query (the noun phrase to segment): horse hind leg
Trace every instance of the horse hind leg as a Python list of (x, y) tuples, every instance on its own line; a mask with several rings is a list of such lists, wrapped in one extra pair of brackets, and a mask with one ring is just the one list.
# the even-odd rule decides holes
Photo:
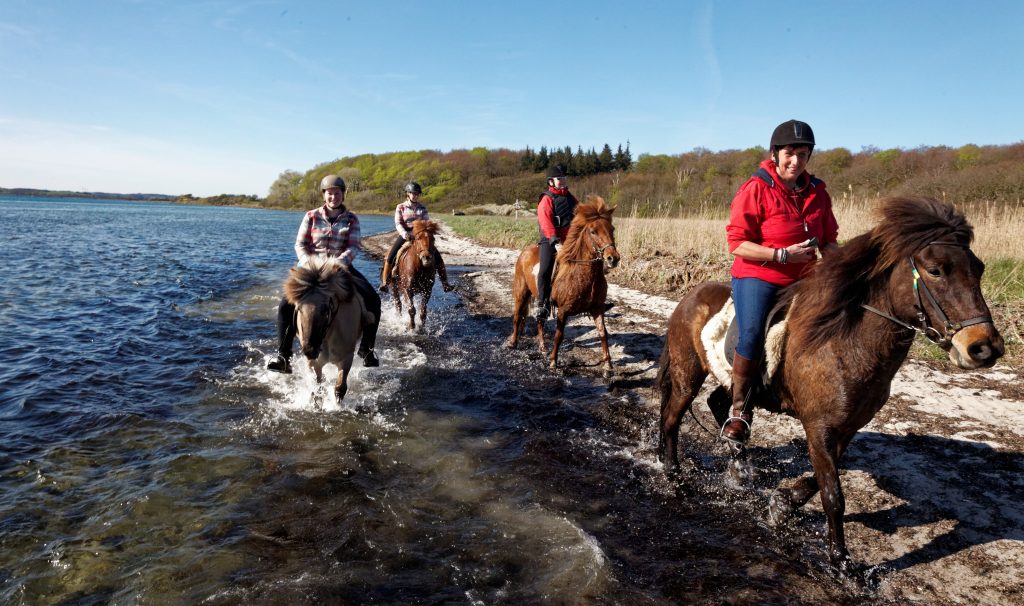
[(667, 472), (672, 475), (679, 470), (678, 450), (678, 438), (682, 417), (691, 406), (706, 378), (706, 374), (695, 359), (681, 363), (674, 361), (667, 348), (662, 354), (656, 379), (656, 386), (660, 393), (661, 407), (661, 416), (659, 428), (659, 441), (658, 458), (666, 467)]
[(517, 345), (519, 336), (523, 328), (528, 314), (528, 310), (531, 298), (531, 293), (521, 277), (516, 275), (513, 291), (513, 302), (512, 333), (506, 342), (506, 346), (510, 349), (514, 349)]

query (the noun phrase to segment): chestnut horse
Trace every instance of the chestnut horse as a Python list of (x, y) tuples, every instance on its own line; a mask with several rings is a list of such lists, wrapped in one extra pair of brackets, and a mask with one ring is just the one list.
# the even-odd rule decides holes
[[(829, 557), (842, 571), (852, 567), (842, 527), (845, 503), (838, 470), (839, 460), (857, 431), (868, 423), (888, 400), (892, 379), (905, 359), (916, 334), (923, 334), (946, 351), (951, 361), (963, 369), (990, 368), (1004, 352), (1004, 342), (994, 325), (980, 286), (984, 265), (969, 249), (974, 229), (951, 205), (929, 198), (897, 197), (881, 201), (877, 210), (879, 224), (819, 261), (806, 278), (780, 293), (789, 306), (781, 364), (757, 405), (798, 418), (804, 429), (814, 474), (777, 489), (770, 501), (770, 517), (775, 520), (794, 511), (818, 492), (827, 519)], [(659, 457), (671, 471), (678, 468), (677, 445), (681, 416), (691, 405), (711, 368), (700, 335), (702, 327), (721, 309), (731, 295), (729, 284), (704, 282), (685, 296), (672, 314), (656, 380), (661, 402)], [(717, 386), (707, 401), (720, 422), (732, 400), (725, 387)]]
[(318, 384), (323, 380), (323, 367), (328, 363), (334, 363), (339, 370), (335, 388), (336, 399), (340, 403), (348, 390), (347, 380), (356, 347), (361, 335), (363, 314), (370, 315), (351, 282), (351, 275), (337, 259), (310, 259), (306, 266), (292, 268), (284, 287), (285, 295), (290, 303), (295, 306), (297, 334), (302, 352), (315, 374)]
[(434, 221), (415, 220), (412, 225), (412, 237), (407, 248), (396, 260), (397, 277), (391, 280), (391, 291), (400, 315), (402, 311), (402, 299), (404, 298), (408, 307), (409, 323), (409, 330), (416, 329), (414, 295), (420, 295), (420, 324), (424, 325), (428, 306), (435, 280), (436, 267), (433, 261), (435, 238), (438, 228)]
[[(585, 312), (593, 318), (602, 345), (604, 371), (607, 376), (612, 369), (604, 319), (607, 285), (604, 273), (606, 269), (616, 267), (620, 259), (615, 244), (612, 216), (615, 209), (606, 206), (602, 197), (594, 196), (578, 205), (565, 242), (558, 251), (550, 294), (551, 303), (557, 307), (555, 335), (549, 358), (549, 368), (556, 369), (558, 351), (563, 338), (565, 324), (570, 316)], [(510, 348), (516, 347), (519, 335), (524, 324), (531, 299), (537, 295), (537, 268), (539, 260), (539, 246), (535, 244), (523, 250), (516, 261), (513, 289), (514, 306), (512, 335), (506, 344)], [(542, 353), (547, 353), (544, 340), (543, 321), (537, 321), (538, 346)]]

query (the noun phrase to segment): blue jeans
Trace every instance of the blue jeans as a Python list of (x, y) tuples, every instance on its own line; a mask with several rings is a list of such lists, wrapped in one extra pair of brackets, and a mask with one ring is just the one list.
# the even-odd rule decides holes
[(739, 334), (735, 352), (749, 360), (759, 360), (763, 349), (765, 327), (776, 293), (780, 287), (757, 278), (732, 278), (732, 292)]

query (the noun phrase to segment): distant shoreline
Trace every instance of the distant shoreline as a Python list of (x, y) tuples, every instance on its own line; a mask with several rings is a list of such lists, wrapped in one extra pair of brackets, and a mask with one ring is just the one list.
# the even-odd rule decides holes
[(263, 208), (264, 199), (251, 195), (222, 194), (209, 197), (196, 197), (190, 194), (178, 195), (147, 193), (135, 193), (123, 194), (103, 192), (58, 191), (29, 188), (0, 188), (0, 195), (41, 198), (79, 198), (103, 200), (158, 202), (204, 205), (231, 206), (247, 206)]

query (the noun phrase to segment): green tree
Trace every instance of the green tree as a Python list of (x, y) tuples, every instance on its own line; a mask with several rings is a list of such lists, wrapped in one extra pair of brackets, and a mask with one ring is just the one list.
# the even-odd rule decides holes
[(274, 206), (291, 206), (297, 201), (299, 190), (299, 184), (303, 177), (301, 173), (290, 169), (282, 172), (276, 180), (271, 184), (267, 198), (267, 203)]
[(605, 143), (599, 155), (599, 162), (600, 172), (609, 172), (615, 169), (613, 154), (609, 144)]

